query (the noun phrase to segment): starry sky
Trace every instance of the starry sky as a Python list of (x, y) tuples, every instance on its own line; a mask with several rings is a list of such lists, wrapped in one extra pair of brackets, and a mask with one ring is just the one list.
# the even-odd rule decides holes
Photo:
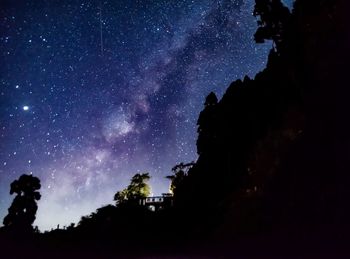
[(231, 81), (248, 75), (252, 77), (265, 66), (271, 43), (255, 45), (253, 38), (256, 27), (256, 20), (252, 15), (254, 0), (198, 0), (194, 1), (146, 0), (93, 1), (73, 0), (0, 0), (0, 219), (4, 217), (13, 198), (9, 194), (10, 183), (24, 173), (31, 173), (40, 178), (42, 185), (36, 224), (42, 230), (78, 221), (82, 215), (86, 215), (103, 205), (112, 203), (114, 193), (127, 185), (131, 176), (138, 172), (149, 172), (152, 177), (150, 182), (154, 196), (168, 191), (169, 183), (165, 176), (171, 174), (171, 167), (180, 162), (196, 161), (196, 122), (206, 96), (211, 90), (221, 97)]

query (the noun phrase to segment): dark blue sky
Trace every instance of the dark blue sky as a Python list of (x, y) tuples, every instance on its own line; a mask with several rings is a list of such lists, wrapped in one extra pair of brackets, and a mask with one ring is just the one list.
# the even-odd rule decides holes
[(168, 182), (164, 177), (170, 174), (172, 166), (178, 163), (196, 160), (196, 121), (206, 95), (214, 90), (220, 98), (231, 81), (247, 75), (252, 76), (264, 68), (270, 44), (256, 45), (253, 41), (253, 35), (256, 29), (256, 19), (252, 16), (253, 0), (191, 1), (139, 1), (76, 1), (53, 0), (19, 1), (1, 1), (0, 20), (0, 219), (6, 214), (12, 198), (8, 193), (10, 183), (24, 173), (32, 173), (41, 179), (42, 187), (36, 224), (42, 229), (75, 222), (83, 215), (92, 212), (101, 205), (111, 203), (114, 193), (124, 187), (134, 173), (146, 171), (152, 175), (151, 183), (154, 195), (168, 191)]

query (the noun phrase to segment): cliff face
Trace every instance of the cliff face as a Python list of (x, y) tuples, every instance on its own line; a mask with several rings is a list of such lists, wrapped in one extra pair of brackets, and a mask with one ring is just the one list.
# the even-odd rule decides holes
[[(219, 102), (208, 102), (208, 99), (198, 121), (198, 129), (199, 135), (197, 143), (199, 159), (189, 172), (187, 177), (175, 194), (178, 205), (193, 209), (193, 204), (197, 204), (196, 208), (234, 210), (228, 220), (236, 219), (238, 225), (247, 220), (247, 215), (255, 214), (254, 220), (244, 223), (252, 224), (258, 220), (268, 224), (279, 222), (283, 224), (321, 224), (325, 222), (340, 223), (348, 213), (345, 203), (349, 195), (347, 186), (349, 167), (349, 119), (350, 103), (348, 99), (350, 91), (346, 86), (347, 79), (349, 35), (347, 10), (349, 6), (348, 1), (342, 0), (326, 1), (306, 1), (300, 0), (295, 2), (294, 10), (289, 20), (283, 41), (276, 50), (271, 51), (267, 67), (252, 80), (247, 78), (233, 82)], [(204, 200), (199, 198), (204, 194), (208, 197)]]

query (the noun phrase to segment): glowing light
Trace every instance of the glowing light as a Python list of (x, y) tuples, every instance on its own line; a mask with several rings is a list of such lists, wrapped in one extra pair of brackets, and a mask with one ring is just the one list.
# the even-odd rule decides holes
[(29, 106), (25, 106), (27, 105), (23, 106), (23, 110), (25, 111), (28, 111), (29, 110)]

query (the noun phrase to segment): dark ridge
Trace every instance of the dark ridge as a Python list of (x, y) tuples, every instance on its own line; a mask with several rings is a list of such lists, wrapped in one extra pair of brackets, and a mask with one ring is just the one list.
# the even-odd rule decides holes
[(144, 181), (150, 176), (143, 173), (144, 179), (136, 182), (132, 180), (128, 188), (117, 193), (115, 197), (117, 204), (99, 208), (96, 212), (82, 218), (78, 225), (43, 233), (22, 234), (11, 230), (6, 226), (0, 230), (0, 240), (5, 258), (63, 258), (99, 258), (103, 257), (140, 258), (226, 258), (277, 257), (336, 258), (350, 255), (346, 246), (349, 241), (349, 186), (350, 122), (348, 118), (350, 109), (348, 81), (349, 42), (349, 0), (296, 0), (292, 13), (278, 0), (256, 0), (254, 15), (258, 17), (259, 28), (254, 36), (257, 43), (272, 40), (273, 47), (269, 55), (267, 67), (253, 79), (246, 77), (231, 84), (220, 101), (214, 93), (210, 93), (204, 103), (204, 108), (199, 117), (197, 147), (199, 158), (195, 163), (182, 163), (174, 167), (171, 175), (174, 205), (154, 212), (139, 203), (148, 189)]

